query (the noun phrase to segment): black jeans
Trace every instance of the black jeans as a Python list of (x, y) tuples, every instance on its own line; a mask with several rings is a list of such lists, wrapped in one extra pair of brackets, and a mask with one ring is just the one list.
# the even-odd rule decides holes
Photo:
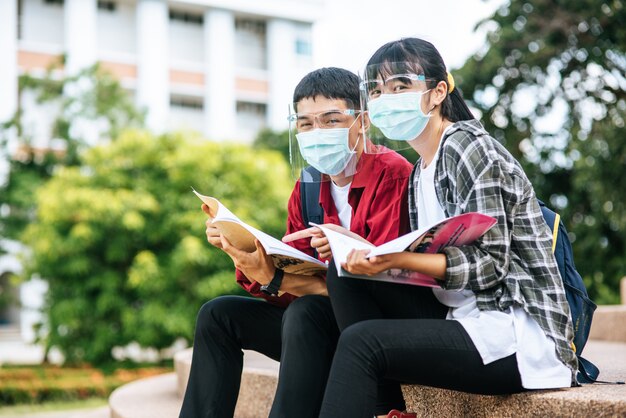
[(200, 310), (197, 320), (191, 371), (180, 414), (181, 418), (210, 418), (233, 417), (239, 390), (243, 361), (242, 349), (256, 350), (280, 362), (279, 381), (270, 417), (317, 417), (339, 333), (328, 297), (309, 295), (298, 298), (285, 309), (271, 305), (263, 300), (236, 296), (223, 296), (207, 302)]
[(342, 331), (324, 396), (320, 417), (368, 417), (386, 413), (394, 409), (405, 409), (399, 382), (446, 388), (476, 393), (497, 394), (518, 392), (522, 390), (515, 354), (485, 366), (469, 335), (457, 321), (444, 319), (448, 308), (438, 302), (430, 288), (339, 277), (332, 265), (327, 274), (328, 289), (337, 320)]

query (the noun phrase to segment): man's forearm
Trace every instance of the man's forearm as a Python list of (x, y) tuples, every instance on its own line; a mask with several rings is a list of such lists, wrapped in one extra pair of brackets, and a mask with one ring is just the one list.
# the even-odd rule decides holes
[(324, 278), (318, 276), (300, 275), (285, 273), (281, 286), (279, 290), (282, 293), (288, 293), (295, 296), (302, 296), (312, 294), (328, 296), (326, 284)]

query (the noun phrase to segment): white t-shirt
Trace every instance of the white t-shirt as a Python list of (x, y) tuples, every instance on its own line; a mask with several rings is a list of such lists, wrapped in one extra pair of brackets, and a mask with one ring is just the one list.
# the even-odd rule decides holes
[(332, 180), (331, 183), (331, 195), (336, 208), (338, 213), (339, 219), (341, 224), (344, 228), (349, 229), (351, 221), (352, 213), (352, 208), (348, 201), (348, 196), (351, 184), (351, 182), (344, 186), (340, 186), (336, 185)]
[[(496, 311), (480, 311), (477, 306), (475, 294), (470, 290), (455, 291), (433, 288), (433, 292), (439, 301), (450, 308), (446, 319), (456, 320), (461, 324), (469, 335), (481, 356), (485, 365), (515, 353), (523, 388), (530, 389), (569, 387), (571, 383), (571, 373), (568, 367), (558, 359), (554, 342), (548, 338), (536, 322), (521, 307), (515, 306), (504, 312)], [(439, 149), (428, 167), (421, 167), (417, 193), (418, 227), (420, 228), (446, 218), (437, 198), (434, 181)]]

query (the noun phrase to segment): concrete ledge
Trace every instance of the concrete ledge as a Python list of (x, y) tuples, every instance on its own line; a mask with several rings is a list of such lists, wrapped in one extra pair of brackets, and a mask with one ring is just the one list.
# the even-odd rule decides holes
[(182, 400), (178, 397), (176, 389), (177, 385), (177, 377), (175, 373), (166, 374), (139, 380), (129, 383), (118, 388), (113, 392), (109, 398), (109, 405), (111, 412), (111, 418), (171, 418), (178, 417)]
[(177, 377), (177, 390), (178, 396), (182, 399), (184, 396), (190, 372), (193, 351), (190, 347), (189, 349), (182, 350), (174, 355), (174, 366)]
[[(558, 390), (535, 391), (507, 396), (490, 396), (474, 395), (453, 391), (413, 385), (402, 386), (408, 409), (421, 416), (472, 417), (521, 417), (539, 416), (562, 417), (609, 417), (626, 416), (626, 385), (612, 385), (594, 384), (581, 387)], [(174, 418), (178, 415), (187, 383), (191, 364), (192, 348), (176, 353), (174, 360), (176, 372), (140, 380), (123, 386), (114, 391), (109, 400), (112, 418)], [(609, 381), (626, 380), (626, 305), (599, 306), (594, 315), (589, 341), (584, 350), (584, 356), (596, 364), (601, 370), (600, 379)], [(244, 350), (244, 368), (238, 402), (234, 418), (264, 418), (269, 415), (278, 378), (278, 363), (256, 352)], [(622, 282), (622, 292), (626, 295), (626, 278)]]
[[(177, 353), (174, 357), (175, 372), (159, 376), (139, 380), (125, 385), (115, 390), (109, 398), (109, 405), (111, 412), (111, 418), (173, 418), (178, 417), (188, 379), (192, 356), (192, 348)], [(235, 412), (234, 418), (263, 418), (268, 416), (276, 389), (279, 363), (255, 352), (244, 350), (244, 367), (238, 401)]]
[[(473, 417), (515, 417), (528, 416), (573, 417), (609, 417), (626, 416), (626, 385), (611, 385), (595, 384), (582, 387), (556, 390), (534, 391), (520, 394), (504, 396), (484, 396), (414, 385), (403, 385), (403, 391), (408, 410), (416, 412), (418, 416)], [(597, 341), (589, 341), (585, 349), (585, 357), (595, 363), (601, 370), (600, 379), (613, 381), (626, 379), (626, 344)]]
[(620, 342), (626, 343), (626, 305), (610, 305), (598, 306), (593, 316), (589, 339), (593, 340), (598, 340)]

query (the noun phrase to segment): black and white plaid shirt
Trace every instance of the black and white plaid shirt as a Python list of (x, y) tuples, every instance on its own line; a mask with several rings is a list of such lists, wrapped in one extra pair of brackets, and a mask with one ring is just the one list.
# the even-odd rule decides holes
[[(518, 162), (504, 147), (487, 133), (477, 120), (456, 122), (448, 129), (440, 147), (435, 176), (435, 187), (438, 199), (447, 217), (469, 212), (479, 212), (496, 218), (498, 223), (473, 245), (446, 248), (447, 268), (445, 280), (442, 287), (449, 290), (471, 289), (476, 295), (479, 310), (505, 310), (513, 305), (521, 306), (540, 326), (547, 336), (555, 340), (557, 355), (561, 361), (571, 368), (574, 382), (577, 368), (577, 360), (571, 345), (574, 337), (569, 307), (560, 274), (552, 252), (552, 235), (543, 217), (531, 183)], [(418, 222), (417, 203), (417, 191), (421, 162), (417, 161), (409, 183), (409, 213), (412, 230), (417, 229)]]

